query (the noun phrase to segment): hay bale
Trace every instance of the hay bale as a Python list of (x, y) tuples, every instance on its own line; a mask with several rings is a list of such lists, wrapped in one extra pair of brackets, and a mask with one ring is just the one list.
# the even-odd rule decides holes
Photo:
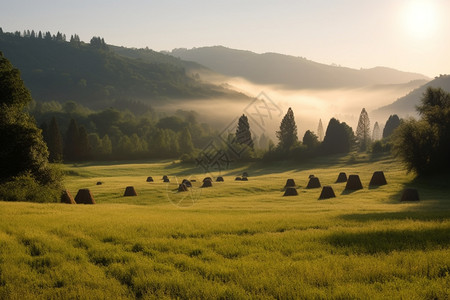
[(324, 186), (322, 189), (322, 191), (319, 197), (319, 201), (321, 199), (327, 199), (336, 197), (333, 188), (330, 186)]
[(287, 179), (286, 183), (284, 187), (284, 188), (291, 187), (295, 187), (296, 185), (294, 179)]
[(311, 188), (320, 188), (321, 186), (320, 181), (318, 177), (313, 177), (315, 176), (311, 177), (310, 178), (308, 184), (306, 188), (310, 189)]
[(412, 201), (420, 201), (419, 197), (418, 190), (413, 188), (405, 188), (407, 189), (404, 189), (400, 202)]
[[(162, 179), (165, 183), (166, 181), (164, 180), (168, 180), (168, 176), (166, 175), (165, 174), (162, 178)], [(169, 181), (167, 181), (167, 182), (168, 182)]]
[(76, 204), (76, 203), (73, 197), (68, 190), (63, 190), (61, 196), (60, 201), (61, 199), (61, 203), (72, 204)]
[(311, 175), (308, 176), (308, 179), (314, 178), (315, 176), (311, 174)]
[(191, 179), (190, 181), (192, 182), (190, 183), (195, 182), (196, 182), (196, 179)]
[(103, 182), (99, 181), (95, 184), (98, 185), (102, 185), (102, 183)]
[(359, 175), (349, 175), (345, 189), (352, 190), (358, 190), (363, 188), (362, 184), (360, 180)]
[(240, 177), (235, 177), (235, 181), (240, 181), (243, 179)]
[(224, 182), (224, 178), (222, 176), (218, 176), (216, 180), (216, 182)]
[(378, 171), (374, 172), (369, 184), (369, 185), (373, 186), (377, 186), (386, 185), (387, 183), (385, 176), (383, 171)]
[(188, 191), (187, 186), (183, 183), (181, 183), (178, 188), (178, 192), (186, 192)]
[(211, 180), (207, 180), (205, 181), (204, 181), (201, 187), (201, 188), (212, 187), (212, 182)]
[(203, 180), (203, 182), (207, 181), (211, 181), (212, 183), (212, 178), (210, 177), (205, 177)]
[(341, 174), (340, 172), (336, 181), (336, 183), (348, 182), (347, 181), (347, 176), (345, 172), (341, 172)]
[(137, 194), (133, 186), (130, 186), (126, 187), (123, 197), (124, 195), (124, 197), (129, 196), (137, 196)]
[(164, 177), (163, 182), (165, 182), (169, 183), (170, 182), (169, 178), (165, 178)]
[(80, 189), (75, 197), (75, 202), (78, 204), (95, 204), (95, 201), (92, 194), (89, 189)]
[(247, 177), (243, 177), (242, 176), (241, 181), (248, 181), (248, 178)]
[(187, 187), (192, 187), (192, 183), (187, 179), (183, 179), (182, 181), (182, 185), (183, 184)]
[(294, 196), (298, 195), (297, 189), (294, 187), (287, 187), (283, 196)]
[(242, 177), (248, 177), (248, 173), (247, 172), (243, 172)]
[(146, 182), (154, 182), (153, 178), (150, 176), (148, 177), (147, 178)]

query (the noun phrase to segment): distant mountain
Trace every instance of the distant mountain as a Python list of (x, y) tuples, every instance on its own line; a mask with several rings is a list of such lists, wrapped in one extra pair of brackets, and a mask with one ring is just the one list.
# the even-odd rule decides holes
[(415, 107), (419, 104), (424, 92), (425, 92), (428, 87), (442, 88), (442, 89), (450, 93), (450, 75), (442, 75), (440, 76), (416, 89), (415, 89), (407, 95), (400, 98), (390, 105), (384, 106), (374, 111), (374, 113), (379, 114), (384, 113), (397, 114), (400, 116), (412, 115), (416, 115), (416, 111)]
[(99, 37), (89, 44), (75, 40), (67, 43), (60, 33), (56, 36), (47, 35), (41, 38), (33, 32), (31, 36), (25, 36), (18, 33), (0, 33), (0, 49), (8, 60), (19, 70), (26, 85), (30, 90), (34, 99), (38, 101), (49, 101), (54, 100), (60, 102), (75, 101), (91, 108), (100, 108), (109, 107), (117, 101), (138, 101), (149, 104), (160, 102), (170, 99), (200, 99), (219, 98), (238, 99), (247, 97), (243, 94), (218, 86), (202, 82), (187, 74), (185, 67), (196, 64), (182, 61), (167, 55), (152, 51), (129, 50), (107, 45)]
[(216, 72), (229, 76), (238, 76), (259, 84), (274, 84), (290, 89), (318, 89), (363, 87), (376, 85), (399, 84), (417, 80), (429, 80), (429, 78), (421, 74), (404, 72), (384, 67), (358, 70), (344, 67), (327, 65), (311, 61), (304, 58), (272, 53), (257, 54), (252, 52), (232, 49), (220, 46), (189, 49), (174, 49), (171, 54), (182, 59), (196, 62)]

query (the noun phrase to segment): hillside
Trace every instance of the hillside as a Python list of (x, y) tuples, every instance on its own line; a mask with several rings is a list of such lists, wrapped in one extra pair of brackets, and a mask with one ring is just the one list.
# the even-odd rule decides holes
[(16, 68), (21, 70), (22, 77), (30, 90), (34, 99), (40, 101), (46, 101), (55, 100), (60, 102), (75, 101), (92, 108), (102, 108), (111, 106), (116, 100), (139, 101), (149, 104), (169, 99), (205, 99), (214, 97), (241, 98), (246, 96), (219, 86), (203, 83), (186, 74), (185, 64), (176, 59), (160, 54), (156, 55), (152, 61), (147, 61), (118, 55), (105, 44), (89, 44), (81, 42), (67, 42), (54, 36), (48, 38), (24, 37), (17, 33), (1, 33), (0, 38), (0, 49)]
[(377, 85), (406, 83), (415, 80), (430, 80), (425, 76), (420, 74), (403, 72), (388, 68), (380, 67), (359, 70), (337, 66), (332, 66), (318, 63), (303, 58), (273, 53), (258, 54), (248, 51), (231, 49), (221, 46), (189, 49), (174, 49), (171, 54), (184, 60), (194, 61), (224, 75), (242, 77), (259, 84), (275, 84), (291, 89), (319, 89), (353, 87), (361, 87)]
[(389, 105), (384, 106), (373, 112), (378, 114), (379, 113), (390, 112), (398, 114), (400, 116), (415, 115), (416, 111), (415, 107), (419, 104), (423, 94), (429, 86), (430, 87), (441, 88), (446, 91), (450, 93), (450, 75), (441, 75), (433, 80), (412, 91), (412, 92), (405, 96), (400, 98), (393, 103)]

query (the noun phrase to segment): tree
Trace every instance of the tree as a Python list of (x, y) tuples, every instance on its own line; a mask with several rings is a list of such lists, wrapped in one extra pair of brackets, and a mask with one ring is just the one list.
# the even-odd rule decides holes
[(72, 118), (70, 121), (69, 126), (66, 133), (66, 139), (64, 151), (64, 155), (66, 159), (70, 161), (74, 161), (78, 159), (79, 157), (79, 147), (78, 143), (79, 139), (79, 130), (77, 122)]
[(185, 128), (179, 133), (179, 138), (178, 145), (179, 143), (180, 152), (183, 154), (192, 154), (194, 151), (194, 146), (192, 141), (192, 137), (190, 132), (188, 128), (187, 127), (183, 127)]
[(254, 147), (254, 143), (252, 139), (250, 128), (250, 127), (247, 116), (246, 117), (244, 113), (239, 119), (238, 121), (238, 125), (236, 131), (236, 135), (235, 135), (237, 143), (241, 145), (246, 145), (250, 147), (252, 150)]
[(48, 128), (47, 139), (47, 144), (49, 152), (49, 161), (52, 162), (61, 162), (63, 158), (63, 146), (61, 134), (55, 117), (53, 117)]
[(399, 118), (396, 114), (392, 115), (388, 118), (388, 119), (383, 130), (383, 138), (387, 138), (391, 136), (395, 129), (399, 126), (401, 122)]
[(377, 141), (381, 139), (381, 132), (379, 127), (378, 122), (375, 122), (373, 131), (372, 138), (373, 141)]
[(367, 113), (365, 109), (366, 108), (363, 108), (360, 114), (360, 115), (356, 132), (356, 136), (360, 151), (364, 151), (367, 150), (367, 147), (370, 141), (370, 121)]
[(86, 160), (89, 158), (90, 152), (90, 148), (87, 131), (86, 130), (84, 126), (79, 127), (77, 144), (78, 148), (77, 147), (78, 152), (76, 155), (76, 159), (79, 160)]
[(323, 141), (324, 137), (324, 133), (321, 119), (319, 119), (318, 132), (317, 130), (318, 134), (318, 141), (321, 142)]
[(307, 146), (308, 149), (312, 149), (318, 146), (319, 145), (319, 141), (317, 135), (316, 135), (312, 132), (309, 130), (307, 130), (304, 135), (303, 138), (303, 144)]
[(348, 126), (345, 122), (341, 123), (336, 119), (332, 118), (329, 122), (324, 139), (321, 145), (322, 151), (328, 154), (339, 153), (348, 153), (351, 149), (354, 143), (354, 136), (352, 128)]
[[(0, 162), (0, 185), (5, 184), (11, 184), (4, 190), (17, 189), (17, 190), (31, 188), (31, 186), (44, 189), (48, 192), (47, 199), (37, 199), (39, 196), (37, 192), (29, 190), (27, 199), (13, 199), (17, 200), (44, 201), (56, 200), (61, 181), (60, 175), (52, 169), (48, 162), (48, 151), (42, 136), (41, 131), (36, 125), (35, 121), (24, 110), (27, 104), (32, 101), (31, 96), (28, 90), (25, 86), (20, 76), (20, 72), (12, 66), (0, 51)], [(16, 185), (13, 183), (20, 181), (26, 185)], [(4, 189), (0, 187), (0, 195)]]
[(294, 117), (294, 113), (290, 107), (289, 108), (285, 116), (284, 116), (280, 125), (280, 130), (276, 132), (276, 135), (279, 140), (278, 146), (283, 150), (288, 150), (298, 142), (297, 132), (297, 128)]
[(449, 170), (450, 166), (450, 160), (449, 156), (450, 150), (450, 93), (445, 92), (440, 88), (435, 88), (429, 87), (423, 95), (421, 102), (417, 109), (422, 119), (418, 121), (411, 119), (401, 124), (394, 135), (394, 152), (402, 161), (409, 171), (413, 171), (420, 175), (426, 175), (441, 171), (445, 172)]

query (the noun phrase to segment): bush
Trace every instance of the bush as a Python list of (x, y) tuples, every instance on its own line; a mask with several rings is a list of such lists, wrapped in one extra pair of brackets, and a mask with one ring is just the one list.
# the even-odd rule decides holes
[(6, 201), (17, 201), (36, 202), (40, 203), (49, 202), (58, 202), (60, 195), (60, 189), (46, 185), (42, 185), (38, 183), (30, 173), (12, 178), (12, 180), (0, 185), (0, 199)]

